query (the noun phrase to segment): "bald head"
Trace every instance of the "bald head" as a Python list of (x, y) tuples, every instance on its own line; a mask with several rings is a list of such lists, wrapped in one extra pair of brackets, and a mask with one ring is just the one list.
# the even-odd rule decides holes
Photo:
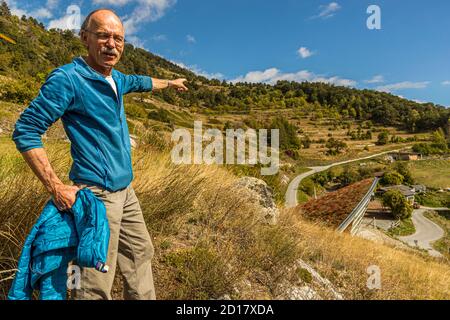
[(81, 26), (80, 32), (80, 34), (82, 30), (90, 30), (91, 24), (91, 22), (95, 26), (97, 26), (102, 23), (105, 22), (120, 24), (123, 29), (123, 25), (122, 22), (118, 16), (113, 10), (105, 8), (101, 8), (93, 11), (87, 15)]

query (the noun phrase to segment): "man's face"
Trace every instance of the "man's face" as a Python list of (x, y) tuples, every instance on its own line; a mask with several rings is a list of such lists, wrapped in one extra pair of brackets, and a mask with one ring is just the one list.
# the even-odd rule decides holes
[(81, 36), (83, 42), (87, 48), (90, 56), (94, 63), (103, 68), (111, 68), (119, 62), (124, 49), (124, 31), (123, 26), (118, 17), (111, 12), (107, 11), (99, 11), (92, 15), (90, 22), (85, 31), (82, 31)]

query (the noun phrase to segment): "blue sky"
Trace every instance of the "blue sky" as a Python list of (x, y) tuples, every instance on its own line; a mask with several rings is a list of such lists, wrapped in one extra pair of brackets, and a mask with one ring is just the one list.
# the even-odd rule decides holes
[[(33, 15), (49, 27), (54, 26), (65, 27), (70, 16), (66, 11), (68, 6), (73, 4), (79, 7), (82, 18), (93, 9), (100, 7), (110, 7), (120, 15), (125, 23), (127, 40), (203, 75), (233, 81), (248, 81), (273, 83), (280, 79), (319, 81), (385, 91), (414, 100), (450, 106), (450, 2), (446, 0), (421, 1), (417, 0), (341, 0), (331, 1), (297, 0), (132, 0), (43, 0), (37, 1), (7, 0), (14, 13)], [(369, 5), (378, 5), (381, 10), (381, 30), (368, 30), (366, 23), (370, 15), (366, 12)]]

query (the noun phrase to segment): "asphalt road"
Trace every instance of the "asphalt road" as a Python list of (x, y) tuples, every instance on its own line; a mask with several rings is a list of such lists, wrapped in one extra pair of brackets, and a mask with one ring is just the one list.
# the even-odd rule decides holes
[(431, 210), (444, 210), (444, 208), (427, 208), (423, 207), (413, 211), (412, 220), (416, 229), (416, 233), (412, 235), (398, 238), (404, 242), (413, 247), (418, 247), (428, 251), (430, 255), (437, 257), (442, 257), (442, 254), (434, 249), (431, 245), (432, 242), (441, 239), (445, 234), (444, 230), (438, 225), (432, 221), (428, 219), (423, 215), (426, 211)]

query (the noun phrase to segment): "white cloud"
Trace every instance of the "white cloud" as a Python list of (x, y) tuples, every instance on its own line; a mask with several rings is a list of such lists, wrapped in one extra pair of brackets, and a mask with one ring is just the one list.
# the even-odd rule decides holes
[(155, 35), (151, 37), (151, 40), (158, 42), (165, 41), (167, 41), (167, 36), (164, 34), (158, 34), (160, 35)]
[(263, 71), (253, 71), (246, 74), (245, 76), (241, 76), (230, 81), (234, 83), (241, 82), (245, 82), (256, 83), (261, 82), (270, 84), (274, 84), (278, 81), (283, 80), (299, 82), (305, 82), (303, 81), (314, 82), (320, 82), (338, 85), (341, 86), (356, 86), (357, 82), (353, 80), (341, 78), (337, 76), (330, 77), (326, 77), (321, 75), (317, 75), (311, 72), (306, 70), (302, 70), (295, 73), (282, 73), (279, 69), (275, 68), (270, 68)]
[(441, 84), (444, 86), (449, 86), (450, 84), (450, 80), (445, 80), (447, 81), (443, 81)]
[(16, 0), (6, 0), (6, 2), (12, 14), (20, 17), (24, 15), (33, 17), (37, 19), (48, 19), (52, 17), (53, 15), (51, 11), (49, 10), (54, 8), (53, 6), (56, 0), (48, 0), (46, 6), (47, 7), (40, 7), (33, 10), (29, 12), (21, 8), (19, 8)]
[(193, 43), (196, 43), (196, 41), (195, 37), (191, 35), (187, 35), (186, 38), (187, 42), (195, 44)]
[(27, 11), (22, 9), (18, 8), (17, 4), (15, 0), (6, 0), (6, 2), (10, 10), (12, 15), (15, 15), (19, 17), (22, 17), (23, 15), (28, 16), (30, 15)]
[(31, 12), (30, 11), (30, 15), (34, 17), (34, 18), (41, 19), (48, 19), (52, 17), (53, 15), (50, 11), (49, 9), (45, 8), (40, 8), (35, 10)]
[(57, 7), (59, 0), (47, 0), (46, 8), (47, 7), (49, 9), (55, 9)]
[(196, 65), (187, 65), (181, 62), (174, 61), (170, 61), (173, 63), (179, 66), (180, 67), (191, 71), (198, 75), (202, 76), (209, 79), (217, 79), (221, 80), (224, 79), (224, 75), (221, 73), (209, 73), (203, 70)]
[[(129, 2), (138, 2), (131, 14), (126, 16), (123, 21), (126, 34), (128, 36), (136, 33), (141, 25), (146, 22), (152, 22), (157, 20), (163, 17), (167, 10), (174, 5), (175, 5), (177, 0), (137, 0), (139, 1), (131, 0), (119, 0), (118, 3), (123, 5)], [(116, 1), (110, 0), (95, 0), (101, 2), (112, 2), (116, 3)]]
[(383, 83), (385, 81), (383, 76), (381, 75), (376, 75), (371, 79), (363, 81), (366, 83), (372, 84), (379, 83)]
[(308, 48), (304, 47), (300, 47), (300, 49), (298, 49), (297, 53), (298, 53), (300, 57), (304, 59), (309, 57), (315, 54), (315, 53), (309, 50)]
[(312, 19), (319, 18), (326, 19), (334, 16), (342, 7), (336, 2), (331, 2), (330, 4), (318, 6), (320, 11), (318, 15), (311, 17)]
[(144, 45), (145, 41), (143, 41), (139, 38), (136, 36), (131, 35), (126, 38), (126, 41), (131, 44), (135, 47), (142, 48), (144, 48)]
[(235, 79), (230, 82), (248, 82), (252, 83), (265, 82), (271, 82), (275, 77), (279, 76), (280, 73), (278, 69), (274, 68), (269, 68), (271, 69), (267, 69), (264, 71), (254, 71), (247, 73), (243, 78), (242, 76)]
[(422, 89), (427, 87), (430, 82), (428, 81), (421, 82), (417, 82), (405, 81), (406, 82), (401, 82), (377, 87), (376, 90), (378, 91), (389, 92), (398, 90), (409, 89)]

